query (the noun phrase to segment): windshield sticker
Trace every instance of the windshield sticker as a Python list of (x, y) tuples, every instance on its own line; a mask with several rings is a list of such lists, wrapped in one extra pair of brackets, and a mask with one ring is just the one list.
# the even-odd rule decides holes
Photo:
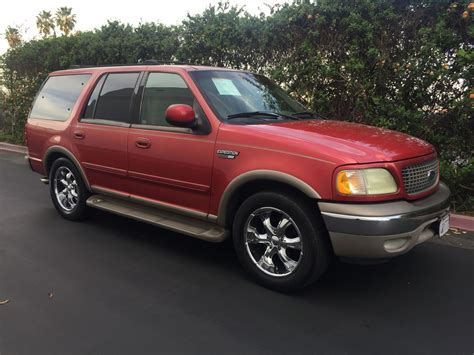
[(241, 96), (241, 95), (237, 88), (234, 84), (231, 79), (212, 78), (212, 80), (214, 84), (220, 95), (224, 95)]

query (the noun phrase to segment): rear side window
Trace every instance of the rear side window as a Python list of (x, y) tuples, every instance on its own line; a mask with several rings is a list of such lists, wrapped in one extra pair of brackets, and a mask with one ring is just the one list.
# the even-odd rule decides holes
[(140, 73), (112, 73), (107, 75), (107, 77), (102, 86), (99, 82), (91, 96), (86, 111), (87, 114), (91, 114), (89, 106), (93, 106), (95, 101), (94, 94), (98, 95), (98, 98), (92, 113), (93, 113), (93, 118), (98, 119), (122, 122), (129, 122), (131, 102), (139, 74)]
[(66, 121), (70, 116), (72, 110), (85, 85), (92, 75), (89, 74), (83, 74), (79, 75), (75, 75), (53, 76), (49, 77), (41, 89), (36, 98), (30, 115), (31, 118), (51, 120), (62, 121)]

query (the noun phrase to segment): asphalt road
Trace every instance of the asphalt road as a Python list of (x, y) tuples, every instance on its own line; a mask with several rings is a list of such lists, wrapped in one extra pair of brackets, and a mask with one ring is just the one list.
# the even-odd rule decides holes
[(83, 223), (65, 221), (54, 211), (46, 186), (40, 183), (39, 176), (28, 170), (20, 154), (0, 152), (0, 301), (10, 299), (9, 303), (0, 306), (0, 354), (151, 354), (162, 353), (247, 354), (307, 353), (320, 354), (474, 354), (474, 249), (429, 242), (419, 246), (410, 253), (382, 265), (360, 266), (337, 264), (313, 287), (297, 295), (284, 295), (267, 290), (250, 282), (241, 271), (230, 244), (210, 244), (116, 216), (99, 212)]

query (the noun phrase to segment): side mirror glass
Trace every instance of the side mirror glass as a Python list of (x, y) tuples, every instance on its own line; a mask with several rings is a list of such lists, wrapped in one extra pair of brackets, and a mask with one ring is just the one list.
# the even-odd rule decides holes
[(196, 119), (196, 115), (194, 110), (191, 106), (184, 104), (175, 104), (168, 107), (165, 112), (165, 118), (167, 122), (174, 126), (180, 127), (191, 128), (195, 128), (197, 120)]

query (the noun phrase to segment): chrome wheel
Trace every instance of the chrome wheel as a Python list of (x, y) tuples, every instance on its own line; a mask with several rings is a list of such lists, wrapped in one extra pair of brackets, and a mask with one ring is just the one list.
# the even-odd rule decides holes
[(245, 243), (247, 251), (251, 259), (258, 268), (265, 273), (277, 277), (286, 276), (292, 273), (298, 265), (303, 255), (303, 248), (301, 234), (295, 222), (284, 211), (271, 207), (262, 207), (251, 213), (246, 222), (244, 227)]
[(76, 179), (74, 175), (70, 169), (64, 166), (60, 166), (56, 171), (54, 177), (54, 190), (57, 201), (61, 208), (67, 212), (71, 212), (77, 206), (79, 199), (79, 190)]

